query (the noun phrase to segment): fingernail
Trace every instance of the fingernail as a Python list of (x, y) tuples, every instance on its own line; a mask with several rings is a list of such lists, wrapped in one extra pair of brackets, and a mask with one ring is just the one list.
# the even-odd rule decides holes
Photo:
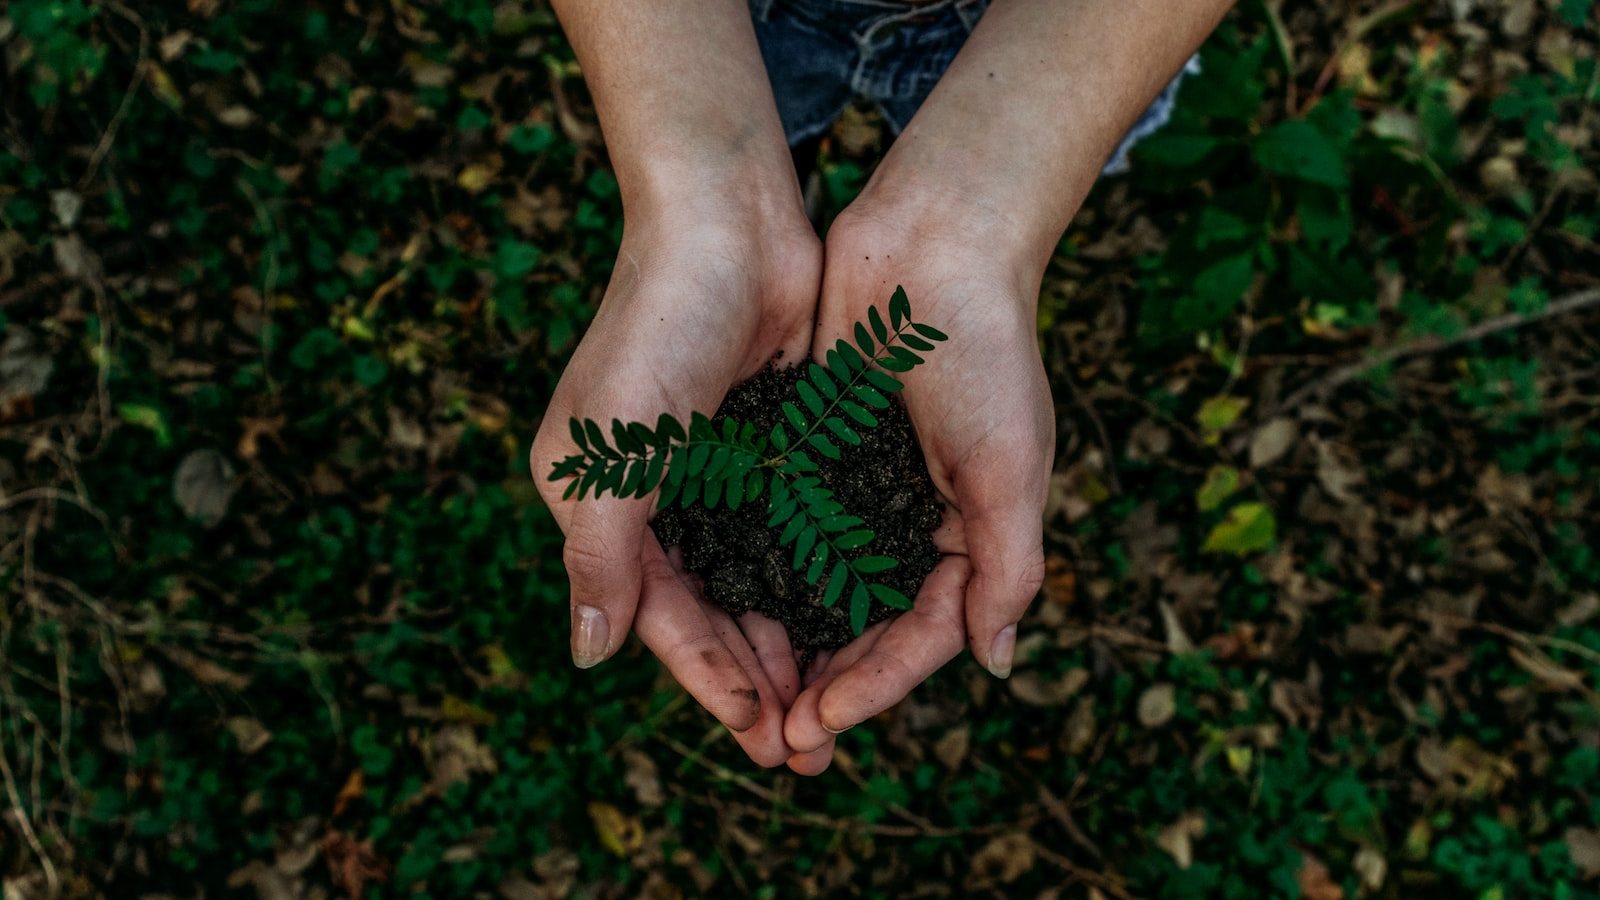
[(1016, 640), (1017, 626), (1013, 624), (1001, 630), (996, 636), (991, 646), (988, 665), (989, 671), (997, 678), (1007, 678), (1011, 673)]
[(848, 730), (850, 726), (846, 726), (843, 728), (836, 730), (823, 723), (822, 726), (824, 730), (831, 734), (836, 735), (842, 734), (843, 732)]
[(609, 643), (609, 625), (603, 610), (585, 605), (575, 605), (572, 609), (572, 629), (571, 648), (574, 665), (581, 669), (593, 667), (605, 658)]

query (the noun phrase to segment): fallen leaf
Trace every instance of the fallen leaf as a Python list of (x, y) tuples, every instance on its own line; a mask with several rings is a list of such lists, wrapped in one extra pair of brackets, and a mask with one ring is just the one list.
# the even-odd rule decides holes
[(1036, 855), (1032, 840), (1025, 832), (1011, 832), (993, 838), (973, 856), (967, 882), (968, 889), (977, 890), (988, 884), (998, 883), (1009, 884), (1033, 868)]
[(1229, 553), (1241, 556), (1271, 548), (1276, 539), (1276, 521), (1271, 510), (1262, 503), (1251, 502), (1240, 504), (1230, 509), (1225, 519), (1213, 528), (1202, 547), (1203, 552)]
[(971, 736), (970, 726), (964, 724), (951, 729), (935, 743), (933, 748), (935, 756), (950, 770), (958, 770), (970, 750)]
[(1352, 861), (1352, 868), (1359, 874), (1363, 886), (1367, 891), (1376, 892), (1380, 890), (1386, 880), (1387, 868), (1387, 861), (1381, 853), (1373, 848), (1364, 846), (1356, 854)]
[(1572, 861), (1579, 870), (1582, 878), (1586, 880), (1600, 878), (1600, 829), (1588, 829), (1573, 827), (1566, 830), (1563, 837)]
[(1168, 650), (1175, 654), (1190, 653), (1196, 648), (1179, 621), (1176, 613), (1170, 604), (1162, 600), (1158, 605), (1166, 634), (1166, 645)]
[(1240, 476), (1238, 470), (1228, 466), (1217, 465), (1210, 468), (1202, 485), (1196, 493), (1196, 504), (1201, 511), (1209, 511), (1218, 509), (1226, 499), (1237, 491), (1240, 485)]
[(588, 804), (587, 810), (602, 845), (615, 856), (626, 857), (641, 847), (644, 839), (644, 829), (638, 818), (626, 814), (612, 804), (596, 801)]
[(329, 868), (331, 880), (353, 900), (363, 897), (367, 883), (371, 881), (382, 883), (388, 878), (388, 865), (377, 853), (370, 839), (358, 840), (352, 836), (338, 831), (331, 831), (322, 839), (322, 851)]
[(1295, 874), (1301, 897), (1305, 900), (1343, 900), (1343, 889), (1333, 881), (1325, 864), (1308, 852), (1302, 851), (1302, 864)]
[(1296, 427), (1291, 420), (1284, 418), (1277, 418), (1258, 428), (1252, 437), (1248, 450), (1251, 468), (1261, 468), (1277, 461), (1290, 449), (1298, 436)]
[(241, 751), (246, 755), (254, 754), (264, 747), (272, 740), (272, 733), (256, 718), (244, 716), (236, 716), (228, 719), (226, 723), (227, 729), (239, 743)]
[(634, 796), (642, 806), (654, 808), (663, 805), (666, 800), (655, 763), (648, 755), (637, 749), (629, 748), (622, 754), (627, 767), (624, 777), (624, 783), (634, 792)]
[(191, 451), (181, 462), (174, 479), (174, 498), (186, 515), (209, 528), (214, 527), (221, 522), (238, 487), (233, 466), (224, 455), (213, 449)]
[(1187, 869), (1193, 862), (1193, 841), (1204, 836), (1206, 829), (1206, 820), (1203, 812), (1191, 811), (1186, 813), (1176, 821), (1162, 829), (1156, 839), (1157, 846), (1169, 854), (1180, 869)]
[(1030, 706), (1049, 707), (1062, 705), (1079, 691), (1089, 680), (1088, 671), (1082, 668), (1073, 668), (1056, 678), (1048, 678), (1036, 669), (1028, 669), (1016, 673), (1005, 682), (1012, 695)]
[(1137, 705), (1137, 715), (1140, 723), (1149, 728), (1156, 728), (1166, 724), (1174, 717), (1176, 711), (1175, 688), (1171, 683), (1160, 683), (1147, 688), (1142, 694)]

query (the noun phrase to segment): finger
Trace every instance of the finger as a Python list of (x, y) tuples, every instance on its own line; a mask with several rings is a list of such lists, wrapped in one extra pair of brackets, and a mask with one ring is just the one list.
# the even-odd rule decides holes
[(760, 696), (750, 675), (720, 638), (704, 606), (691, 594), (672, 569), (658, 543), (653, 539), (646, 541), (640, 560), (645, 586), (634, 628), (641, 641), (660, 659), (676, 680), (713, 716), (735, 733), (749, 730), (759, 722), (761, 707)]
[(769, 680), (785, 710), (793, 703), (802, 687), (796, 656), (786, 630), (782, 624), (760, 613), (750, 612), (739, 617), (739, 628), (753, 650), (761, 669)]
[(817, 706), (818, 721), (827, 732), (838, 733), (861, 722), (899, 702), (940, 667), (960, 653), (964, 645), (962, 606), (971, 570), (966, 558), (956, 556), (943, 559), (928, 577), (918, 595), (913, 608), (890, 622), (888, 627), (865, 655), (836, 675), (822, 691)]
[(750, 678), (758, 696), (759, 708), (756, 723), (747, 730), (732, 732), (734, 739), (754, 762), (767, 769), (781, 765), (791, 756), (791, 749), (784, 739), (783, 728), (787, 704), (782, 702), (770, 679), (763, 670), (757, 655), (739, 626), (721, 609), (701, 604), (720, 639)]
[(967, 551), (964, 521), (960, 513), (954, 506), (946, 505), (940, 524), (932, 534), (934, 545), (943, 555), (965, 555)]
[(831, 653), (823, 665), (813, 667), (808, 685), (791, 706), (785, 721), (785, 736), (791, 748), (798, 753), (811, 753), (829, 745), (835, 735), (823, 726), (817, 709), (823, 693), (836, 676), (869, 652), (874, 644), (890, 625), (886, 621), (869, 628), (849, 644)]
[(1042, 515), (1033, 497), (1015, 496), (1009, 491), (1001, 493), (982, 492), (983, 501), (964, 504), (964, 527), (972, 574), (966, 597), (966, 630), (973, 654), (995, 677), (1008, 678), (1012, 667), (1018, 623), (1041, 587), (1044, 574)]
[(649, 507), (644, 501), (594, 497), (573, 506), (567, 513), (563, 559), (571, 587), (571, 648), (574, 665), (587, 669), (610, 657), (622, 644), (632, 625), (641, 594), (642, 581), (638, 562), (645, 539)]
[(811, 687), (825, 672), (834, 654), (833, 650), (824, 649), (818, 651), (811, 662), (804, 671), (802, 689)]
[(797, 774), (807, 776), (815, 776), (820, 774), (830, 766), (833, 758), (836, 741), (831, 737), (825, 745), (808, 753), (797, 753), (790, 757), (787, 763), (788, 767)]

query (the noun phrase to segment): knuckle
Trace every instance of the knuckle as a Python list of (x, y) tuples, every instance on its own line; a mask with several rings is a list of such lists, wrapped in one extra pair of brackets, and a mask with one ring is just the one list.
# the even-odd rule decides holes
[(600, 547), (598, 543), (581, 535), (574, 535), (566, 541), (563, 548), (563, 562), (570, 580), (576, 585), (591, 585), (605, 578), (614, 568), (614, 561)]

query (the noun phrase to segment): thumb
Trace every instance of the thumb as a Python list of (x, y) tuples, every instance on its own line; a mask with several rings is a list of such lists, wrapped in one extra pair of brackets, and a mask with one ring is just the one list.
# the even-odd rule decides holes
[(567, 519), (563, 559), (571, 587), (571, 648), (574, 665), (587, 669), (610, 657), (622, 643), (631, 628), (641, 594), (642, 578), (639, 562), (649, 514), (649, 502), (596, 497), (573, 505)]
[(986, 498), (981, 505), (967, 506), (964, 524), (972, 573), (967, 589), (966, 606), (967, 630), (973, 655), (998, 678), (1010, 676), (1017, 636), (1017, 624), (1042, 585), (1045, 567), (1042, 540), (1042, 518), (1033, 497)]

